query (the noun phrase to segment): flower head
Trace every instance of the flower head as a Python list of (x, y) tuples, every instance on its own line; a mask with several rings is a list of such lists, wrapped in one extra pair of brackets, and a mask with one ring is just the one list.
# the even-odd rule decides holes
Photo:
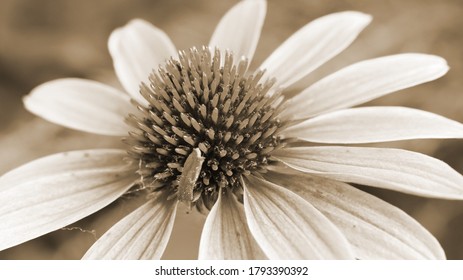
[(129, 153), (140, 163), (139, 172), (145, 185), (149, 186), (153, 185), (184, 202), (194, 203), (199, 210), (204, 206), (210, 210), (216, 201), (219, 193), (226, 190), (242, 195), (242, 186), (241, 177), (256, 172), (262, 172), (269, 163), (271, 152), (279, 147), (281, 142), (276, 133), (282, 123), (277, 119), (279, 94), (268, 95), (268, 91), (272, 88), (274, 81), (259, 82), (264, 72), (259, 71), (252, 75), (245, 76), (248, 60), (241, 60), (238, 65), (233, 65), (233, 54), (226, 53), (222, 64), (220, 50), (215, 50), (214, 54), (205, 46), (202, 50), (192, 49), (180, 53), (179, 60), (169, 60), (165, 68), (150, 76), (150, 86), (142, 84), (141, 93), (150, 106), (137, 105), (137, 108), (143, 113), (139, 116), (131, 115), (129, 121), (136, 129), (127, 141), (130, 147)]
[(419, 153), (396, 149), (338, 146), (330, 144), (359, 144), (421, 138), (463, 138), (463, 125), (432, 113), (401, 107), (371, 107), (349, 108), (392, 92), (436, 79), (445, 74), (449, 68), (443, 58), (422, 54), (401, 54), (363, 61), (344, 68), (324, 78), (292, 97), (285, 90), (346, 48), (370, 21), (372, 17), (358, 12), (345, 12), (328, 15), (306, 25), (288, 39), (254, 72), (249, 69), (265, 16), (266, 2), (262, 0), (244, 0), (233, 7), (220, 21), (208, 45), (177, 51), (165, 33), (141, 20), (135, 20), (113, 32), (109, 40), (109, 48), (119, 80), (129, 95), (97, 82), (78, 79), (63, 79), (49, 82), (36, 88), (23, 100), (28, 110), (48, 120), (75, 129), (99, 134), (125, 137), (126, 150), (88, 150), (56, 154), (28, 163), (0, 177), (0, 248), (7, 248), (72, 223), (101, 209), (133, 187), (146, 194), (147, 202), (116, 224), (91, 247), (83, 258), (160, 258), (168, 242), (179, 202), (207, 214), (200, 243), (199, 257), (232, 259), (263, 258), (279, 259), (420, 258), (445, 258), (443, 250), (433, 236), (401, 210), (347, 184), (356, 183), (424, 196), (449, 199), (463, 199), (463, 177), (443, 162)]

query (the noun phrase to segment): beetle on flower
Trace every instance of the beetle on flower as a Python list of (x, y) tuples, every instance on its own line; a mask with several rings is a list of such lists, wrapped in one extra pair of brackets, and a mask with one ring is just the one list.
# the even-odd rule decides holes
[(178, 51), (165, 33), (143, 20), (134, 20), (111, 34), (108, 45), (116, 73), (126, 93), (95, 81), (68, 78), (48, 82), (35, 88), (23, 101), (27, 109), (42, 118), (67, 127), (97, 134), (124, 137), (127, 150), (105, 149), (65, 152), (35, 160), (7, 173), (0, 178), (0, 249), (6, 249), (77, 221), (105, 207), (132, 188), (137, 188), (147, 197), (147, 201), (108, 230), (85, 254), (84, 259), (155, 259), (161, 257), (168, 242), (179, 202), (207, 214), (200, 242), (199, 259), (441, 259), (446, 257), (437, 240), (415, 220), (399, 209), (348, 184), (355, 183), (422, 196), (446, 199), (463, 199), (463, 176), (443, 162), (422, 154), (398, 149), (351, 147), (345, 145), (425, 138), (463, 138), (463, 125), (432, 113), (404, 107), (352, 107), (393, 92), (437, 79), (448, 71), (447, 61), (437, 56), (413, 53), (400, 54), (362, 61), (344, 68), (316, 82), (292, 97), (285, 90), (345, 49), (371, 21), (370, 15), (351, 11), (331, 14), (312, 21), (291, 36), (254, 71), (249, 69), (266, 14), (266, 0), (244, 0), (235, 5), (219, 22), (208, 45)]

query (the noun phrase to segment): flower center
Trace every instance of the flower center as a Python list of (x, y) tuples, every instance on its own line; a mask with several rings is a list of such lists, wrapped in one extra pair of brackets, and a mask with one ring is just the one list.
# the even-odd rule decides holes
[(227, 189), (241, 199), (242, 193), (241, 176), (257, 172), (265, 172), (271, 152), (279, 146), (281, 141), (275, 134), (281, 125), (277, 117), (282, 99), (278, 93), (267, 95), (275, 80), (260, 82), (263, 70), (250, 75), (245, 74), (249, 62), (243, 58), (238, 64), (233, 64), (233, 54), (225, 53), (222, 63), (220, 51), (216, 50), (213, 54), (206, 46), (199, 50), (195, 48), (180, 52), (178, 60), (171, 58), (164, 66), (149, 76), (150, 85), (141, 84), (141, 94), (148, 102), (147, 106), (137, 104), (137, 108), (143, 113), (138, 116), (130, 115), (128, 121), (135, 129), (125, 141), (130, 145), (129, 154), (139, 161), (139, 172), (145, 187), (155, 191), (167, 192), (170, 199), (176, 199), (193, 204), (201, 211), (204, 205), (209, 210), (217, 199), (219, 192)]

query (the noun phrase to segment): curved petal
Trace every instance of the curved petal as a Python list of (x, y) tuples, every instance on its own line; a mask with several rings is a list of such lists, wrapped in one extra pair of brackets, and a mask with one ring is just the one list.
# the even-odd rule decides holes
[(244, 211), (242, 207), (233, 195), (228, 192), (223, 192), (218, 199), (208, 215), (201, 236), (199, 252), (199, 259), (266, 259), (266, 257), (255, 240), (248, 228)]
[(83, 259), (160, 259), (168, 243), (174, 223), (177, 206), (177, 200), (167, 200), (165, 195), (161, 195), (149, 201), (124, 218), (111, 228), (88, 250)]
[(209, 45), (212, 50), (217, 47), (222, 50), (228, 50), (232, 51), (234, 55), (235, 63), (238, 63), (243, 56), (251, 61), (252, 59), (259, 40), (266, 13), (266, 8), (267, 4), (265, 0), (245, 0), (238, 3), (226, 13), (218, 24), (210, 40)]
[(11, 247), (63, 227), (81, 219), (99, 210), (115, 200), (130, 188), (138, 177), (135, 173), (136, 166), (126, 163), (123, 159), (126, 155), (125, 150), (82, 150), (51, 155), (28, 163), (3, 175), (0, 179), (0, 250)]
[(31, 93), (23, 98), (24, 106), (31, 112), (51, 122), (74, 129), (92, 133), (113, 136), (125, 136), (131, 128), (124, 122), (124, 118), (130, 113), (135, 113), (135, 108), (130, 102), (130, 98), (125, 94), (113, 88), (98, 82), (82, 79), (68, 78), (66, 79), (59, 79), (45, 83), (33, 89)]
[(281, 116), (293, 119), (302, 119), (339, 109), (355, 106), (393, 92), (434, 80), (444, 75), (449, 69), (447, 63), (443, 58), (431, 55), (412, 53), (406, 53), (367, 60), (356, 63), (346, 67), (328, 76), (317, 82), (290, 100), (290, 105), (287, 110)]
[(279, 85), (285, 87), (290, 86), (326, 62), (349, 46), (363, 29), (371, 22), (371, 16), (358, 12), (348, 11), (328, 15), (317, 19), (304, 26), (290, 37), (268, 57), (260, 67), (260, 69), (267, 69), (263, 79), (268, 78), (276, 78)]
[(250, 230), (263, 251), (271, 259), (346, 259), (353, 258), (353, 253), (349, 244), (340, 231), (323, 215), (316, 209), (302, 198), (290, 191), (277, 185), (250, 175), (244, 178), (244, 208)]
[(294, 126), (288, 128), (281, 133), (286, 137), (296, 137), (308, 141), (322, 143), (341, 143), (345, 144), (354, 143), (368, 143), (401, 140), (427, 138), (463, 138), (463, 124), (429, 112), (403, 107), (379, 107), (365, 107), (341, 110), (321, 115), (307, 120)]
[(130, 95), (141, 104), (146, 104), (147, 101), (140, 95), (139, 90), (142, 82), (148, 82), (148, 78), (153, 69), (157, 69), (160, 64), (164, 63), (166, 59), (177, 54), (176, 48), (169, 38), (164, 32), (145, 21), (140, 19), (136, 19), (131, 21), (126, 25), (113, 31), (108, 42), (108, 47), (113, 60), (115, 70), (118, 77), (123, 86)]
[(287, 188), (305, 199), (319, 210), (335, 224), (346, 237), (354, 249), (356, 258), (361, 259), (445, 259), (444, 251), (436, 239), (416, 221), (402, 210), (367, 193), (357, 189), (345, 183), (307, 174), (293, 175), (289, 176), (274, 172), (270, 172), (264, 175), (267, 180)]
[(274, 153), (275, 157), (294, 169), (342, 181), (389, 189), (410, 194), (428, 197), (448, 199), (463, 199), (463, 176), (442, 161), (419, 153), (397, 149), (350, 147), (331, 146), (329, 147), (303, 147), (282, 149)]

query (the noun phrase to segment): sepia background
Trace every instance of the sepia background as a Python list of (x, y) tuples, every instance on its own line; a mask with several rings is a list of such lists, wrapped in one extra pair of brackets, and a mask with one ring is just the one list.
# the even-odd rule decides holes
[[(0, 0), (0, 174), (29, 161), (52, 153), (79, 149), (123, 146), (118, 139), (73, 131), (50, 123), (32, 115), (23, 108), (21, 98), (37, 85), (53, 79), (65, 77), (79, 77), (97, 80), (119, 87), (112, 68), (112, 62), (107, 50), (107, 38), (112, 30), (137, 17), (148, 20), (166, 32), (179, 49), (207, 44), (217, 21), (237, 0), (184, 0), (106, 0), (102, 1), (84, 0)], [(463, 1), (455, 0), (440, 1), (426, 0), (385, 1), (351, 0), (340, 1), (304, 0), (269, 0), (267, 17), (252, 66), (256, 67), (284, 40), (295, 31), (311, 20), (329, 13), (347, 10), (357, 10), (373, 15), (373, 21), (351, 47), (294, 87), (294, 90), (301, 89), (327, 74), (356, 61), (395, 53), (416, 52), (436, 54), (447, 59), (451, 69), (447, 75), (437, 81), (395, 93), (369, 103), (369, 105), (401, 105), (429, 111), (463, 122), (463, 50)], [(136, 207), (140, 202), (127, 195), (96, 214), (65, 228), (7, 250), (0, 252), (0, 259), (79, 259), (95, 240), (119, 219)], [(449, 259), (463, 259), (463, 202), (421, 198), (394, 192), (359, 186), (404, 210), (426, 227), (441, 243)], [(182, 209), (178, 215), (173, 234), (164, 258), (191, 259), (197, 256), (198, 242), (204, 217), (195, 213), (186, 214)], [(463, 140), (420, 140), (394, 142), (378, 145), (403, 148), (428, 154), (443, 160), (463, 174)]]

